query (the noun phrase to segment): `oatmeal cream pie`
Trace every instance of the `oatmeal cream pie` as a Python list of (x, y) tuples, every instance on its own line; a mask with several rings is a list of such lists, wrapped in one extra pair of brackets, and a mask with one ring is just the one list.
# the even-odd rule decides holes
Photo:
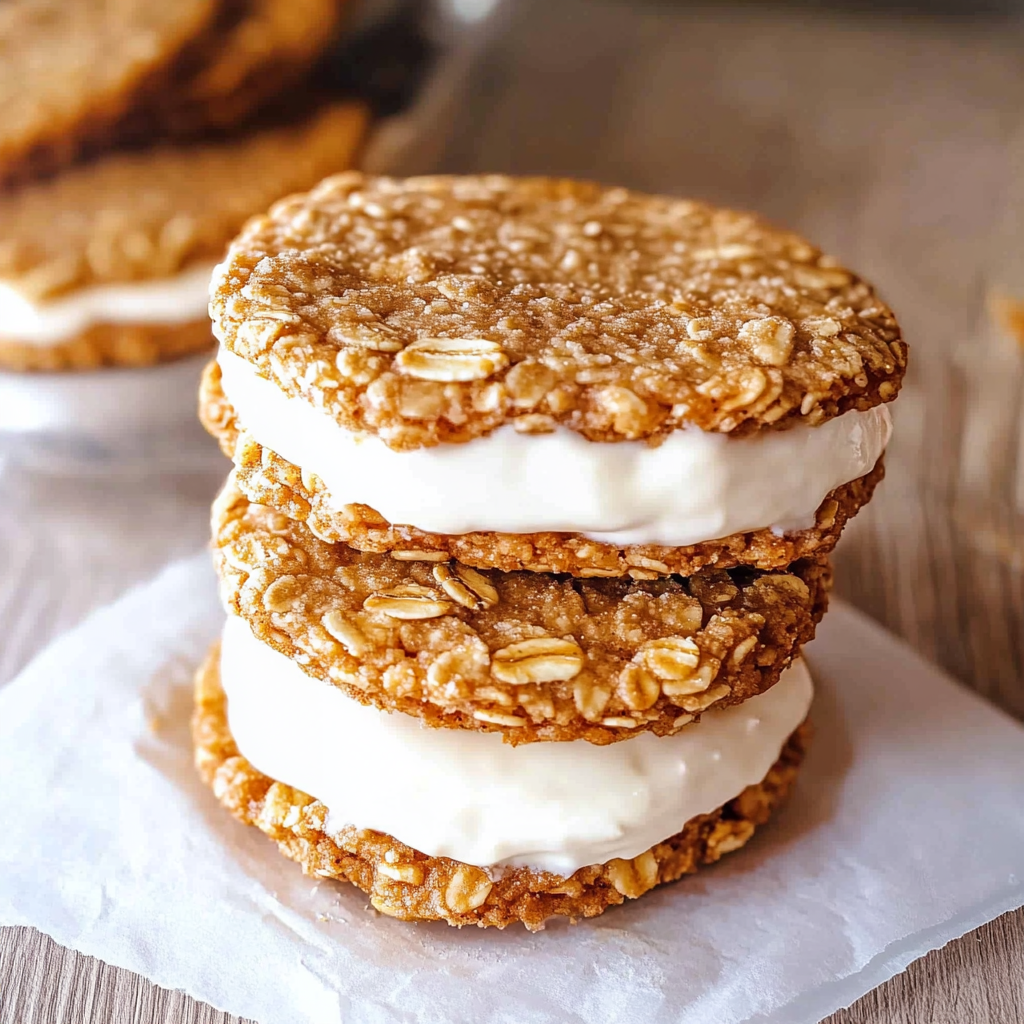
[(351, 165), (366, 126), (366, 112), (360, 104), (340, 103), (323, 108), (294, 126), (270, 128), (224, 142), (182, 147), (160, 146), (146, 151), (113, 153), (59, 175), (0, 195), (0, 370), (65, 370), (111, 365), (147, 365), (212, 347), (207, 310), (210, 271), (244, 221), (281, 194), (314, 183), (326, 173)]
[(85, 146), (104, 140), (143, 96), (153, 95), (164, 89), (183, 64), (188, 65), (216, 28), (226, 5), (220, 0), (173, 0), (161, 3), (150, 0), (6, 0), (0, 6), (0, 178), (0, 185), (66, 164)]
[(203, 385), (202, 417), (237, 463), (239, 484), (250, 497), (306, 522), (318, 536), (369, 551), (415, 553), (481, 568), (645, 578), (746, 564), (768, 569), (830, 550), (846, 520), (872, 495), (891, 427), (885, 404), (897, 395), (907, 355), (893, 314), (868, 284), (801, 239), (746, 214), (575, 181), (497, 177), (386, 179), (351, 173), (330, 178), (306, 195), (290, 197), (247, 225), (214, 277), (210, 309), (221, 350)]
[(471, 731), (424, 729), (408, 716), (384, 714), (306, 676), (297, 664), (262, 643), (239, 618), (229, 617), (221, 644), (198, 673), (193, 731), (196, 766), (221, 803), (242, 821), (257, 826), (311, 876), (348, 880), (366, 892), (377, 911), (406, 920), (444, 920), (452, 925), (504, 926), (518, 921), (535, 931), (552, 915), (587, 918), (710, 863), (743, 845), (790, 791), (803, 756), (812, 684), (803, 663), (796, 660), (771, 690), (739, 706), (706, 713), (700, 725), (664, 739), (645, 734), (626, 744), (544, 743), (511, 749), (494, 736)]
[(626, 578), (585, 579), (541, 573), (481, 571), (453, 561), (404, 560), (319, 541), (307, 527), (266, 506), (249, 503), (231, 477), (213, 508), (213, 540), (222, 598), (229, 612), (243, 619), (260, 642), (295, 662), (305, 675), (364, 704), (413, 716), (431, 726), (500, 733), (510, 745), (582, 739), (601, 746), (648, 732), (664, 737), (684, 731), (711, 707), (735, 706), (774, 686), (824, 613), (832, 573), (826, 559), (798, 561), (785, 570), (761, 571), (747, 566), (639, 581)]

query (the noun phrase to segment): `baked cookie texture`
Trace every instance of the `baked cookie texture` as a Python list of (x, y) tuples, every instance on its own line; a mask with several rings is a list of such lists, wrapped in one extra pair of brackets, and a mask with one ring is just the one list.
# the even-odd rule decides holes
[(82, 287), (165, 278), (196, 262), (220, 260), (230, 239), (254, 213), (285, 192), (300, 188), (354, 157), (365, 129), (368, 114), (360, 103), (340, 102), (319, 110), (297, 124), (260, 131), (244, 137), (189, 147), (159, 146), (143, 152), (116, 152), (55, 177), (0, 196), (0, 278), (34, 301), (53, 298)]
[[(261, 774), (239, 752), (228, 727), (225, 696), (219, 679), (219, 651), (215, 647), (196, 676), (193, 733), (196, 767), (221, 804), (243, 823), (257, 826), (310, 876), (348, 880), (368, 894), (370, 903), (379, 912), (404, 920), (443, 920), (452, 925), (505, 926), (519, 921), (532, 931), (540, 930), (549, 917), (589, 918), (655, 887), (687, 875), (743, 846), (784, 800), (794, 784), (810, 736), (806, 723), (792, 734), (765, 779), (712, 813), (691, 818), (678, 833), (631, 860), (620, 859), (579, 869), (568, 878), (527, 868), (507, 868), (498, 873), (443, 857), (428, 857), (384, 833), (349, 826), (332, 835), (325, 831), (327, 808), (311, 796)], [(367, 779), (353, 779), (353, 785), (367, 785)]]
[(826, 607), (832, 572), (826, 559), (803, 560), (775, 573), (741, 568), (650, 580), (579, 578), (527, 572), (482, 572), (449, 560), (374, 554), (319, 540), (305, 526), (264, 505), (251, 504), (231, 477), (212, 509), (214, 548), (223, 601), (229, 610), (245, 619), (256, 636), (309, 673), (363, 703), (416, 716), (429, 725), (500, 732), (508, 743), (584, 739), (597, 745), (627, 739), (644, 731), (667, 736), (696, 721), (707, 707), (735, 705), (773, 686), (803, 644), (809, 641)]
[[(360, 103), (338, 102), (318, 110), (302, 122), (220, 142), (183, 147), (161, 146), (141, 152), (117, 152), (0, 197), (0, 279), (33, 301), (46, 301), (84, 287), (164, 279), (197, 264), (215, 262), (246, 219), (282, 194), (308, 185), (354, 159), (368, 123), (367, 109)], [(62, 343), (40, 347), (4, 337), (0, 322), (0, 367), (17, 370), (68, 369), (110, 364), (138, 365), (212, 347), (209, 321), (180, 325), (152, 323), (95, 326)]]
[(628, 576), (634, 579), (651, 579), (670, 574), (688, 576), (705, 568), (749, 565), (763, 569), (781, 568), (801, 559), (823, 556), (833, 549), (847, 521), (869, 500), (885, 472), (882, 458), (869, 474), (832, 490), (823, 500), (810, 529), (778, 534), (767, 528), (687, 546), (640, 544), (621, 546), (596, 541), (580, 534), (549, 532), (523, 534), (480, 532), (458, 535), (430, 533), (409, 524), (393, 524), (368, 505), (352, 503), (335, 509), (320, 478), (264, 447), (245, 431), (221, 388), (219, 365), (212, 360), (204, 372), (200, 390), (199, 417), (235, 465), (235, 483), (251, 501), (269, 506), (306, 525), (315, 536), (327, 542), (346, 544), (359, 550), (407, 557), (418, 552), (425, 558), (456, 559), (472, 567), (516, 571), (567, 573), (576, 576)]
[(8, 0), (0, 5), (0, 184), (7, 184), (66, 164), (85, 147), (109, 135), (141, 95), (153, 95), (165, 87), (216, 26), (223, 5), (217, 0), (175, 0), (163, 3), (139, 0)]
[(156, 122), (164, 134), (187, 137), (218, 128), (230, 129), (265, 106), (268, 102), (308, 75), (314, 63), (333, 41), (341, 19), (344, 0), (248, 0), (243, 4), (235, 4), (239, 12), (209, 45), (205, 61), (165, 96), (156, 100), (154, 109), (140, 111), (136, 121), (141, 130), (143, 121)]
[(41, 371), (92, 370), (105, 366), (124, 367), (145, 367), (207, 351), (212, 343), (208, 321), (196, 321), (179, 324), (143, 323), (133, 324), (97, 324), (89, 327), (67, 342), (45, 345), (33, 345), (0, 339), (0, 371), (29, 372)]
[(558, 179), (487, 176), (386, 179), (350, 172), (327, 179), (309, 193), (286, 198), (249, 223), (232, 245), (214, 283), (210, 308), (217, 339), (289, 394), (318, 402), (345, 429), (374, 433), (396, 450), (472, 440), (507, 422), (528, 433), (563, 425), (596, 442), (658, 437), (682, 425), (738, 434), (823, 420), (851, 409), (865, 410), (897, 396), (907, 355), (895, 317), (871, 286), (799, 237), (749, 215), (689, 201)]

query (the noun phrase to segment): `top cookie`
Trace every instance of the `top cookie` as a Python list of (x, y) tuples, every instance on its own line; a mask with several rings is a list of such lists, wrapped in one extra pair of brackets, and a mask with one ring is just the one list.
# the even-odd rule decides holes
[(98, 137), (122, 116), (143, 89), (155, 89), (157, 77), (170, 70), (181, 54), (213, 25), (222, 5), (218, 0), (177, 0), (161, 3), (138, 0), (7, 0), (0, 10), (0, 184), (66, 161), (85, 141)]
[(530, 433), (563, 425), (594, 441), (654, 438), (686, 425), (736, 435), (800, 420), (813, 424), (851, 409), (866, 409), (896, 397), (905, 365), (905, 349), (894, 316), (869, 285), (800, 238), (744, 213), (569, 180), (493, 176), (390, 179), (347, 173), (326, 180), (308, 194), (287, 198), (245, 227), (215, 278), (211, 306), (215, 335), (285, 391), (321, 406), (345, 429), (375, 433), (396, 451), (470, 440), (508, 422)]

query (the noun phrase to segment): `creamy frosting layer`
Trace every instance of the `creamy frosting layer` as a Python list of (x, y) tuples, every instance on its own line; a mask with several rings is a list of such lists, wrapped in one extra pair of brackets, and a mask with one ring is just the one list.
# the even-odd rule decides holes
[(187, 268), (174, 276), (120, 284), (87, 286), (49, 300), (34, 303), (10, 285), (0, 283), (0, 337), (25, 344), (54, 345), (70, 340), (93, 325), (107, 323), (157, 323), (176, 324), (207, 319), (209, 284), (214, 265), (205, 263)]
[(332, 686), (308, 677), (298, 665), (256, 639), (242, 620), (230, 616), (223, 635), (220, 676), (227, 696), (229, 726), (241, 752), (260, 772), (321, 799), (328, 808), (327, 831), (350, 825), (384, 832), (428, 855), (449, 857), (478, 866), (524, 865), (566, 875), (586, 865), (634, 857), (675, 833), (692, 817), (716, 809), (767, 774), (789, 736), (805, 718), (812, 699), (812, 682), (803, 662), (795, 662), (772, 689), (737, 706), (705, 713), (700, 722), (664, 739), (648, 733), (604, 747), (580, 741), (507, 745), (498, 734), (422, 726), (416, 718), (362, 706)]
[(276, 384), (259, 375), (252, 364), (221, 347), (222, 388), (244, 427), (258, 442), (293, 463), (320, 476), (336, 509), (351, 503), (367, 504), (391, 522), (447, 535), (483, 531), (516, 533), (571, 532), (613, 544), (691, 545), (757, 529), (772, 528), (781, 533), (812, 527), (816, 510), (830, 491), (871, 471), (892, 433), (890, 416), (884, 405), (865, 412), (850, 412), (815, 427), (802, 426), (739, 438), (693, 429), (676, 429), (656, 449), (643, 442), (594, 443), (563, 427), (550, 434), (524, 435), (507, 426), (470, 442), (402, 452), (391, 450), (376, 436), (353, 434), (307, 401), (287, 396)]

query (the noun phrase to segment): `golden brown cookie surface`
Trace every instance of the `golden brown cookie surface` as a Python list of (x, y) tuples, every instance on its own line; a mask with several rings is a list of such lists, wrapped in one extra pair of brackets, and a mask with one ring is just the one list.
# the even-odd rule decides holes
[(266, 643), (298, 663), (310, 675), (338, 687), (362, 703), (418, 716), (430, 725), (501, 732), (509, 743), (582, 738), (601, 745), (649, 731), (665, 736), (691, 723), (708, 707), (734, 705), (773, 686), (825, 611), (832, 572), (826, 560), (797, 562), (788, 571), (765, 573), (745, 568), (652, 580), (582, 579), (527, 572), (483, 572), (446, 560), (401, 560), (320, 541), (306, 527), (265, 506), (250, 504), (231, 477), (213, 509), (214, 547), (223, 600)]
[(351, 173), (328, 179), (307, 195), (288, 198), (248, 225), (234, 243), (213, 291), (211, 309), (218, 339), (288, 393), (322, 405), (343, 428), (375, 433), (396, 450), (470, 440), (509, 422), (528, 432), (543, 432), (561, 424), (597, 442), (656, 437), (687, 423), (711, 431), (742, 432), (799, 422), (815, 423), (850, 409), (865, 409), (896, 397), (906, 361), (896, 318), (871, 287), (805, 241), (747, 214), (581, 182), (492, 176), (393, 180)]
[(107, 324), (95, 325), (82, 331), (69, 341), (44, 345), (25, 344), (0, 338), (0, 370), (20, 372), (91, 370), (104, 366), (135, 367), (148, 366), (207, 351), (213, 346), (213, 340), (208, 320), (178, 324), (141, 323), (137, 324)]
[(195, 262), (220, 260), (230, 239), (246, 220), (283, 193), (307, 186), (332, 170), (351, 163), (365, 130), (367, 113), (360, 104), (342, 103), (320, 110), (304, 122), (214, 144), (178, 147), (164, 146), (141, 152), (114, 153), (53, 178), (0, 196), (0, 280), (37, 302), (92, 284), (122, 283), (166, 277)]
[(339, 23), (343, 0), (248, 0), (239, 16), (209, 45), (205, 60), (192, 76), (178, 83), (166, 96), (154, 98), (154, 110), (142, 112), (144, 117), (155, 119), (161, 130), (173, 135), (189, 135), (215, 127), (231, 128), (307, 74), (314, 61), (330, 43)]
[[(0, 195), (0, 281), (41, 307), (86, 287), (160, 281), (202, 265), (212, 267), (243, 222), (282, 193), (307, 186), (329, 172), (351, 164), (365, 131), (368, 113), (361, 104), (340, 103), (320, 110), (304, 122), (214, 144), (157, 147), (143, 152), (113, 153), (49, 179)], [(56, 370), (145, 365), (205, 350), (214, 343), (206, 315), (180, 324), (158, 322), (95, 322), (64, 338), (40, 344), (5, 333), (0, 322), (0, 368), (11, 370)]]
[[(327, 807), (310, 796), (260, 773), (240, 754), (229, 729), (216, 647), (197, 675), (193, 735), (196, 767), (219, 801), (239, 820), (257, 827), (277, 843), (282, 853), (299, 863), (308, 875), (350, 881), (370, 895), (370, 904), (380, 912), (405, 920), (444, 920), (453, 925), (498, 926), (519, 922), (536, 931), (552, 916), (586, 918), (696, 870), (743, 846), (787, 796), (795, 781), (806, 747), (809, 727), (802, 725), (789, 739), (762, 783), (751, 786), (718, 810), (688, 820), (679, 833), (634, 858), (581, 868), (568, 878), (526, 868), (504, 869), (497, 878), (480, 868), (447, 858), (429, 857), (380, 832), (347, 826), (334, 836), (325, 831)], [(352, 785), (368, 784), (361, 778)]]
[(136, 101), (141, 91), (154, 91), (187, 47), (197, 42), (214, 23), (222, 4), (217, 0), (177, 0), (162, 3), (143, 0), (6, 0), (0, 7), (0, 184), (40, 168), (49, 168), (67, 162), (84, 143), (104, 134)]
[(817, 511), (813, 528), (780, 534), (766, 528), (689, 546), (635, 544), (622, 547), (592, 540), (580, 534), (547, 532), (520, 534), (486, 532), (452, 535), (425, 532), (410, 524), (391, 524), (371, 507), (355, 503), (336, 508), (321, 480), (261, 445), (243, 429), (220, 386), (220, 369), (214, 360), (205, 370), (200, 392), (200, 419), (235, 464), (238, 487), (254, 502), (268, 505), (305, 524), (322, 540), (344, 543), (363, 551), (407, 553), (414, 550), (455, 559), (478, 568), (566, 573), (578, 576), (628, 576), (639, 580), (670, 574), (688, 575), (708, 567), (729, 568), (742, 564), (764, 569), (780, 568), (803, 558), (827, 554), (834, 546), (847, 522), (869, 500), (885, 473), (881, 458), (870, 474), (839, 487), (827, 495)]

